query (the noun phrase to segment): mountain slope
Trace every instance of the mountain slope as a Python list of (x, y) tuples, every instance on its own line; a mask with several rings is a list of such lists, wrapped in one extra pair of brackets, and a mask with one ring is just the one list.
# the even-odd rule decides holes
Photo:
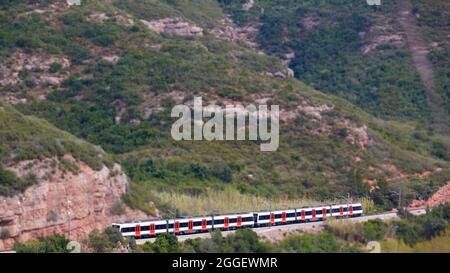
[[(441, 113), (449, 109), (444, 105), (440, 106), (440, 100), (447, 101), (445, 86), (438, 86), (436, 91), (431, 85), (433, 73), (426, 50), (431, 49), (437, 50), (443, 46), (438, 44), (448, 35), (448, 24), (445, 15), (446, 1), (436, 1), (426, 4), (414, 0), (414, 11), (408, 0), (403, 1), (386, 0), (379, 6), (370, 6), (364, 1), (296, 1), (288, 0), (276, 1), (256, 0), (249, 11), (242, 10), (242, 1), (222, 0), (222, 5), (240, 25), (254, 25), (258, 27), (257, 39), (262, 49), (271, 54), (277, 55), (286, 60), (294, 70), (298, 78), (325, 92), (338, 95), (362, 107), (374, 115), (391, 119), (413, 119), (420, 120), (426, 124), (430, 121), (435, 121), (434, 129), (440, 132), (448, 132), (448, 115)], [(415, 27), (416, 15), (419, 21), (433, 23), (439, 31), (430, 29), (422, 33)], [(421, 44), (422, 50), (419, 50), (417, 42), (430, 33), (435, 33), (433, 40)], [(417, 69), (417, 63), (428, 63), (428, 70)], [(420, 16), (413, 13), (421, 9)]]
[[(103, 148), (119, 160), (134, 183), (127, 200), (136, 207), (171, 206), (159, 203), (158, 192), (169, 191), (190, 195), (204, 194), (210, 189), (219, 190), (232, 189), (246, 194), (275, 197), (333, 199), (349, 192), (356, 197), (371, 196), (383, 208), (395, 206), (396, 198), (391, 191), (403, 188), (407, 200), (429, 196), (449, 179), (449, 139), (414, 121), (401, 122), (380, 120), (340, 98), (324, 94), (291, 77), (291, 72), (281, 59), (256, 52), (251, 39), (253, 29), (239, 28), (225, 18), (217, 1), (195, 1), (194, 5), (184, 6), (184, 1), (97, 1), (91, 0), (78, 7), (68, 7), (63, 2), (28, 4), (26, 0), (20, 4), (11, 3), (0, 14), (0, 52), (4, 58), (1, 64), (0, 93), (3, 99), (15, 104), (22, 113), (42, 117), (57, 127)], [(271, 153), (260, 153), (258, 142), (174, 142), (170, 136), (170, 127), (175, 120), (169, 117), (173, 105), (182, 103), (191, 104), (194, 96), (203, 96), (204, 103), (229, 104), (267, 103), (280, 105), (282, 121), (279, 150)], [(405, 76), (404, 83), (417, 91), (417, 98), (423, 96), (418, 75), (410, 70), (408, 57), (402, 56), (397, 62)], [(407, 107), (389, 106), (393, 111), (427, 112), (420, 105), (412, 103), (416, 98), (408, 98)], [(405, 98), (388, 98), (387, 103), (402, 102)], [(360, 104), (373, 113), (379, 108)], [(378, 64), (372, 68), (377, 73), (384, 70)], [(328, 29), (315, 38), (327, 38)], [(305, 81), (313, 84), (315, 76)], [(320, 63), (311, 70), (322, 69)], [(388, 51), (386, 58), (395, 53)]]

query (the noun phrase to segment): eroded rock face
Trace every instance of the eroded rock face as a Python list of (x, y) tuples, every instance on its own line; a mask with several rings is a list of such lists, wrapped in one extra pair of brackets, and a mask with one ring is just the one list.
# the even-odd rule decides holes
[(143, 24), (153, 31), (159, 33), (165, 33), (171, 35), (183, 37), (203, 37), (203, 30), (202, 28), (187, 22), (180, 18), (166, 18), (152, 21), (140, 20)]
[(449, 204), (450, 202), (450, 181), (448, 181), (447, 184), (442, 187), (434, 194), (427, 200), (413, 200), (412, 204), (408, 207), (413, 208), (417, 208), (434, 207), (438, 206), (442, 204)]
[(217, 37), (217, 38), (235, 42), (240, 41), (245, 43), (251, 48), (256, 50), (258, 48), (258, 44), (255, 42), (255, 38), (260, 26), (258, 25), (251, 25), (240, 27), (236, 26), (231, 19), (227, 18), (219, 20), (220, 26), (209, 30), (209, 32)]
[(80, 170), (75, 173), (69, 172), (63, 173), (53, 162), (53, 158), (37, 162), (31, 168), (27, 168), (31, 162), (23, 162), (9, 169), (16, 172), (19, 177), (27, 175), (31, 169), (40, 182), (28, 188), (24, 193), (8, 198), (0, 196), (0, 230), (8, 229), (9, 237), (0, 239), (0, 250), (12, 249), (15, 241), (25, 241), (48, 235), (61, 234), (68, 236), (69, 230), (69, 212), (70, 214), (70, 226), (71, 240), (77, 240), (85, 237), (94, 229), (103, 229), (116, 221), (145, 218), (146, 214), (125, 208), (125, 214), (115, 215), (112, 210), (121, 200), (121, 196), (127, 191), (128, 179), (117, 163), (111, 170), (104, 166), (99, 172), (92, 169), (83, 162), (75, 162)]
[(53, 73), (49, 70), (52, 64), (59, 64), (62, 70), (70, 66), (70, 62), (68, 58), (63, 56), (56, 56), (39, 53), (34, 54), (26, 53), (20, 50), (14, 52), (7, 62), (5, 60), (0, 63), (0, 86), (14, 85), (22, 81), (19, 73), (28, 73), (28, 79), (33, 81), (34, 84), (39, 84), (46, 83), (52, 85), (59, 85), (64, 79), (68, 77), (68, 73)]

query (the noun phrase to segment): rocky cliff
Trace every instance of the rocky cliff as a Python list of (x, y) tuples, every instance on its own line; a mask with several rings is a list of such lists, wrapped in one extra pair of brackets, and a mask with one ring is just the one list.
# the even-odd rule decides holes
[[(122, 171), (120, 165), (115, 165), (110, 169), (105, 166), (99, 171), (94, 170), (84, 163), (66, 157), (76, 169), (72, 171), (64, 171), (54, 159), (25, 161), (9, 168), (20, 177), (27, 175), (32, 171), (40, 182), (30, 187), (23, 193), (10, 198), (0, 197), (0, 250), (12, 249), (15, 241), (24, 241), (54, 234), (62, 234), (69, 236), (70, 229), (70, 240), (78, 240), (86, 236), (94, 229), (103, 229), (115, 221), (147, 217), (143, 213), (131, 210), (121, 205), (121, 196), (127, 191), (128, 183), (127, 177)], [(117, 206), (121, 206), (121, 215), (117, 215)]]

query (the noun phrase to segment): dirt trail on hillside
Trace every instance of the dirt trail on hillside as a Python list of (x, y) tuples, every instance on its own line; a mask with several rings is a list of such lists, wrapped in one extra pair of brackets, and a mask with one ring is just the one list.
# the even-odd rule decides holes
[[(433, 73), (433, 67), (432, 63), (427, 56), (430, 51), (428, 44), (424, 40), (421, 34), (421, 31), (417, 25), (416, 19), (412, 12), (412, 3), (408, 0), (398, 0), (399, 12), (399, 21), (407, 37), (407, 43), (412, 55), (413, 61), (427, 92), (427, 97), (433, 113), (433, 122), (438, 125), (439, 131), (444, 131), (449, 132), (448, 123), (448, 116), (442, 105), (442, 99), (435, 89), (435, 81)], [(442, 129), (443, 125), (446, 129)]]

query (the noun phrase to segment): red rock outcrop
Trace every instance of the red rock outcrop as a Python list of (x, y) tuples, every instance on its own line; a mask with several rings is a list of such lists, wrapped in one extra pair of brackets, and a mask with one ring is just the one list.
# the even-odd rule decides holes
[(117, 221), (135, 219), (141, 219), (147, 217), (144, 213), (125, 208), (125, 213), (117, 216), (113, 211), (114, 207), (121, 203), (121, 196), (127, 191), (128, 183), (127, 177), (122, 171), (119, 165), (115, 165), (111, 170), (105, 167), (98, 171), (94, 170), (82, 162), (75, 162), (79, 170), (74, 173), (61, 171), (59, 167), (55, 167), (54, 160), (49, 159), (37, 162), (31, 168), (27, 168), (31, 162), (23, 162), (11, 168), (19, 177), (24, 175), (31, 169), (40, 182), (28, 188), (24, 193), (11, 197), (0, 197), (0, 232), (2, 236), (0, 240), (0, 250), (6, 250), (11, 249), (16, 241), (25, 241), (48, 235), (58, 234), (69, 235), (69, 217), (70, 219), (70, 240), (78, 240), (85, 237), (94, 229), (102, 229)]
[(417, 208), (434, 207), (438, 206), (442, 204), (449, 204), (450, 202), (450, 181), (448, 181), (447, 184), (442, 187), (427, 200), (413, 200), (413, 201), (409, 207), (412, 208)]

